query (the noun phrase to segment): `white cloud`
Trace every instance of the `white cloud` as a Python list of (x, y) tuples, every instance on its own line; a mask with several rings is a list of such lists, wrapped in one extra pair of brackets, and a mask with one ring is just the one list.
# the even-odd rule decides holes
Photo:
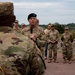
[[(74, 16), (75, 12), (75, 10), (74, 12), (72, 5), (71, 8), (69, 3), (67, 2), (66, 4), (65, 1), (63, 2), (48, 2), (44, 3), (38, 2), (39, 3), (33, 2), (34, 3), (30, 2), (14, 2), (14, 5), (15, 13), (17, 17), (17, 20), (18, 18), (20, 22), (24, 22), (25, 20), (25, 23), (29, 23), (27, 21), (27, 17), (29, 13), (33, 12), (37, 14), (38, 16), (39, 21), (40, 19), (40, 24), (46, 24), (50, 22), (56, 22), (63, 23), (67, 23), (71, 21), (72, 23), (74, 20), (73, 14)], [(72, 16), (73, 18), (69, 18)]]
[[(36, 0), (34, 1), (32, 0), (31, 3), (30, 0), (22, 0), (23, 1), (19, 0), (18, 1), (16, 0), (0, 0), (1, 1), (9, 1), (13, 2), (14, 6), (14, 12), (16, 16), (20, 23), (21, 23), (23, 22), (28, 23), (27, 21), (27, 17), (29, 13), (33, 12), (37, 14), (38, 16), (39, 21), (40, 19), (40, 24), (46, 24), (50, 22), (54, 23), (54, 22), (58, 21), (57, 22), (61, 23), (65, 23), (74, 22), (75, 20), (75, 15), (74, 17), (75, 13), (75, 3), (74, 5), (75, 0), (58, 0), (54, 1), (54, 0), (53, 1), (47, 0), (46, 1), (44, 0), (43, 2), (40, 0), (36, 2)], [(28, 1), (29, 1), (30, 2), (26, 2)]]
[(17, 2), (19, 3), (14, 3), (14, 6), (20, 8), (47, 8), (52, 7), (63, 6), (59, 3), (47, 3), (49, 2), (45, 3), (31, 3), (27, 2), (29, 3), (25, 2), (26, 3), (22, 2), (24, 3), (20, 2), (21, 3)]
[(0, 0), (0, 2), (13, 2), (13, 0)]

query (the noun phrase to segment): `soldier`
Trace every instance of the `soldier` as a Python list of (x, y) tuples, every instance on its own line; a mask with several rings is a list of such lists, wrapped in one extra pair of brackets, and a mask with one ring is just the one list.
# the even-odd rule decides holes
[[(45, 67), (43, 66), (45, 66), (44, 62), (41, 57), (37, 52), (37, 49), (35, 44), (30, 38), (19, 33), (14, 33), (12, 29), (12, 28), (8, 27), (11, 26), (14, 21), (13, 22), (11, 21), (12, 23), (8, 25), (9, 24), (6, 24), (7, 26), (2, 25), (1, 21), (0, 24), (1, 22), (2, 27), (1, 25), (0, 30), (1, 28), (2, 30), (1, 34), (2, 33), (0, 36), (0, 38), (2, 38), (1, 40), (4, 42), (0, 44), (0, 75), (43, 75), (44, 73)], [(4, 5), (3, 6), (6, 4), (8, 6), (10, 4), (14, 4), (9, 2), (9, 4), (7, 2), (2, 4)], [(4, 14), (1, 16), (5, 17), (6, 14)], [(6, 33), (4, 32), (5, 28), (7, 32)], [(8, 7), (6, 7), (4, 8), (8, 9)], [(9, 20), (6, 22), (9, 23)], [(8, 31), (9, 29), (10, 28), (10, 31)], [(13, 17), (15, 16), (13, 15), (12, 15)], [(12, 19), (11, 16), (10, 19)], [(1, 15), (1, 12), (0, 14)]]
[(23, 23), (21, 25), (22, 30), (23, 29), (27, 26)]
[(72, 33), (69, 32), (69, 28), (67, 27), (66, 26), (64, 32), (61, 37), (62, 42), (63, 46), (62, 44), (63, 48), (62, 49), (63, 53), (63, 57), (64, 61), (65, 64), (67, 59), (68, 60), (70, 65), (73, 54), (72, 51), (73, 53), (72, 48), (73, 37)]
[[(45, 36), (46, 34), (46, 40), (48, 36), (47, 37), (49, 30), (50, 32), (51, 27), (51, 23), (50, 22), (47, 26), (47, 29), (44, 30)], [(47, 54), (48, 46), (48, 42), (46, 42), (45, 51), (45, 59), (44, 57), (45, 61), (47, 58)]]
[(39, 22), (37, 18), (37, 15), (34, 13), (32, 13), (28, 15), (28, 20), (29, 24), (25, 29), (23, 32), (23, 34), (29, 36), (30, 34), (34, 34), (37, 38), (43, 31), (43, 28), (37, 25), (40, 24), (37, 22)]
[(21, 25), (21, 33), (25, 30), (26, 26), (23, 22)]
[[(54, 59), (54, 62), (57, 62), (57, 46), (59, 39), (59, 34), (58, 30), (55, 29), (54, 25), (51, 25), (51, 28), (48, 35), (49, 39), (48, 37), (49, 47), (48, 46), (49, 51), (49, 59), (48, 63), (51, 63), (52, 61), (52, 59)], [(52, 57), (52, 51), (53, 53), (53, 58)]]
[(21, 31), (21, 30), (18, 25), (19, 25), (18, 22), (18, 20), (15, 20), (14, 24), (13, 22), (13, 28), (14, 32), (16, 32), (20, 33)]
[(23, 33), (24, 35), (29, 37), (33, 40), (35, 41), (35, 42), (42, 52), (43, 53), (44, 53), (44, 49), (43, 51), (42, 46), (44, 46), (43, 36), (44, 32), (44, 29), (37, 24), (39, 24), (39, 20), (37, 19), (37, 15), (34, 13), (30, 13), (28, 16), (28, 18), (29, 26), (26, 27), (24, 31), (22, 31), (22, 35)]

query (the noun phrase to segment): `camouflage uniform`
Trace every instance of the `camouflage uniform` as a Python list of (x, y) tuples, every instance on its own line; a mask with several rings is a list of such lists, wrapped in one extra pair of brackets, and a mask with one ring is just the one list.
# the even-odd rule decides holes
[(43, 28), (37, 25), (37, 26), (32, 29), (34, 30), (29, 29), (31, 28), (30, 25), (26, 27), (22, 32), (22, 34), (26, 35), (27, 36), (31, 35), (29, 34), (34, 34), (36, 38), (37, 37), (38, 37), (40, 34), (41, 36), (44, 30), (43, 29)]
[(63, 54), (63, 58), (66, 63), (66, 59), (68, 59), (70, 61), (73, 55), (72, 50), (72, 45), (73, 39), (73, 35), (69, 32), (65, 33), (67, 32), (64, 32), (61, 37), (62, 43), (63, 49), (62, 47)]
[(38, 46), (42, 52), (43, 55), (44, 51), (43, 48), (45, 43), (44, 38), (45, 40), (44, 36), (45, 37), (43, 28), (37, 25), (37, 26), (32, 29), (34, 30), (29, 29), (31, 28), (30, 25), (26, 27), (22, 32), (23, 35), (24, 33), (24, 35), (29, 37), (31, 34), (35, 35), (35, 38), (37, 38), (36, 42)]
[(41, 57), (38, 53), (37, 48), (35, 44), (30, 38), (23, 35), (19, 33), (18, 32), (14, 33), (13, 29), (8, 26), (11, 26), (12, 28), (13, 23), (15, 20), (15, 18), (13, 10), (14, 10), (13, 7), (13, 3), (9, 2), (3, 2), (1, 3), (0, 4), (0, 75), (43, 75), (44, 73), (44, 64), (45, 66), (44, 62)]
[[(53, 53), (53, 58), (55, 63), (57, 59), (57, 44), (59, 40), (59, 33), (55, 28), (54, 30), (50, 30), (49, 34), (48, 35), (49, 47), (48, 46), (49, 54), (49, 59), (51, 62), (52, 58), (52, 51)], [(50, 41), (55, 41), (55, 43), (51, 43)]]
[[(5, 33), (1, 32), (0, 37), (2, 39), (3, 43), (1, 44), (0, 45), (0, 75), (2, 72), (2, 75), (43, 75), (44, 73), (44, 68), (45, 70), (44, 66), (43, 62), (44, 64), (44, 62), (41, 57), (37, 52), (37, 49), (35, 43), (27, 37), (21, 34), (17, 33), (16, 34), (12, 31), (8, 33)], [(8, 29), (7, 26), (6, 28)]]
[(16, 20), (13, 24), (13, 29), (15, 33), (17, 33), (15, 32), (21, 33), (21, 28), (19, 27), (18, 20)]

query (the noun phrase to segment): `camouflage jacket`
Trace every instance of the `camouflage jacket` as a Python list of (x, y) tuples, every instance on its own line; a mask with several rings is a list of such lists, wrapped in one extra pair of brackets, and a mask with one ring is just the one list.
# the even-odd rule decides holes
[(72, 33), (68, 32), (69, 33), (63, 33), (61, 37), (61, 39), (63, 43), (63, 45), (65, 45), (70, 46), (73, 41), (73, 37)]
[(22, 34), (24, 34), (26, 36), (30, 36), (30, 34), (31, 34), (35, 35), (35, 39), (36, 37), (38, 41), (37, 42), (39, 46), (44, 46), (45, 42), (45, 38), (43, 37), (45, 37), (44, 33), (45, 35), (44, 30), (42, 27), (38, 26), (37, 25), (34, 29), (33, 27), (33, 31), (30, 27), (31, 26), (27, 26), (26, 29), (25, 27), (23, 31), (22, 29)]
[(0, 73), (2, 73), (2, 75), (30, 75), (28, 74), (35, 75), (42, 75), (43, 72), (44, 74), (44, 66), (42, 61), (40, 57), (38, 56), (36, 47), (34, 42), (27, 37), (24, 36), (24, 35), (17, 33), (16, 34), (12, 32), (6, 33), (0, 32), (0, 37), (2, 41), (2, 43), (0, 45)]
[(54, 29), (54, 31), (50, 30), (48, 34), (48, 40), (54, 41), (58, 42), (59, 40), (59, 34), (58, 30)]
[(30, 27), (31, 26), (26, 26), (28, 27), (24, 28), (24, 30), (22, 30), (22, 34), (29, 36), (30, 34), (34, 34), (37, 38), (40, 34), (41, 36), (43, 32), (44, 31), (42, 27), (38, 26), (36, 26), (35, 29), (34, 27), (32, 31)]

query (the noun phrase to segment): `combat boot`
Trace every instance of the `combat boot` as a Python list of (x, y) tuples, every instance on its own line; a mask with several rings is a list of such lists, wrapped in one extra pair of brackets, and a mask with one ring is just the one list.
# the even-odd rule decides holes
[(44, 60), (47, 60), (47, 57), (45, 57)]
[(51, 63), (53, 61), (50, 59), (49, 58), (48, 63)]
[(54, 59), (54, 63), (60, 63), (55, 59)]
[(65, 58), (63, 63), (65, 64), (66, 63), (66, 59)]
[(71, 64), (71, 60), (68, 60), (68, 63)]

